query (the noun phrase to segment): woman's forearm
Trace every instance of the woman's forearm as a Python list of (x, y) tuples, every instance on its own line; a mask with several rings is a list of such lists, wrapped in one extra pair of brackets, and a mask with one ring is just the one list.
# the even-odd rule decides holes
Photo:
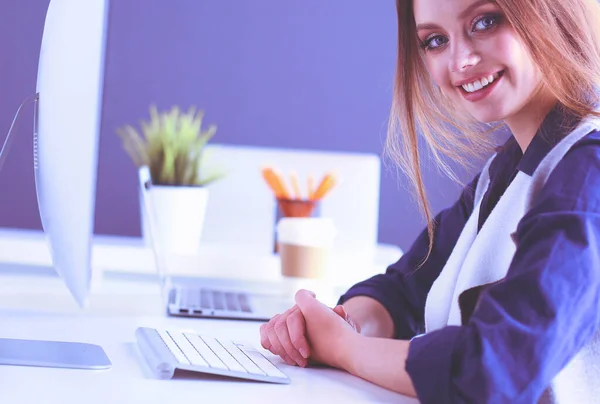
[(405, 363), (408, 353), (409, 341), (394, 340), (394, 326), (392, 318), (383, 305), (373, 298), (365, 296), (357, 296), (350, 299), (343, 304), (344, 308), (353, 321), (359, 325), (361, 329), (360, 335), (356, 334), (349, 344), (344, 344), (347, 348), (344, 357), (346, 359), (344, 367), (348, 372), (386, 388), (408, 396), (416, 396), (412, 382), (405, 370)]
[(356, 296), (346, 301), (343, 305), (346, 311), (353, 321), (359, 325), (361, 329), (361, 335), (370, 337), (393, 338), (394, 334), (394, 325), (390, 315), (383, 305), (373, 298), (365, 296)]
[(397, 340), (386, 338), (367, 337), (362, 335), (356, 334), (349, 343), (345, 345), (347, 349), (344, 366), (345, 370), (352, 374), (388, 389), (408, 396), (417, 397), (412, 381), (405, 369), (405, 364), (408, 354), (410, 342), (405, 340)]

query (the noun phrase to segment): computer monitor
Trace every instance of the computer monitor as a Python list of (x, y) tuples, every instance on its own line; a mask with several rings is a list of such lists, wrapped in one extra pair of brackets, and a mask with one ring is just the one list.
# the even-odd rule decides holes
[(108, 0), (51, 0), (47, 10), (39, 59), (37, 82), (38, 99), (35, 110), (34, 160), (37, 197), (42, 224), (49, 243), (54, 267), (79, 305), (83, 307), (87, 305), (91, 287), (91, 261), (97, 168), (98, 143), (101, 119), (104, 61), (108, 14)]
[[(91, 266), (98, 147), (101, 113), (108, 0), (50, 0), (44, 27), (38, 69), (37, 94), (25, 101), (35, 100), (34, 155), (35, 177), (38, 202), (43, 227), (48, 239), (54, 267), (80, 306), (86, 306), (90, 295), (92, 273)], [(102, 347), (88, 343), (12, 339), (0, 338), (0, 364), (91, 369), (106, 369), (112, 366)], [(15, 121), (0, 152), (0, 167), (6, 155), (6, 149)]]

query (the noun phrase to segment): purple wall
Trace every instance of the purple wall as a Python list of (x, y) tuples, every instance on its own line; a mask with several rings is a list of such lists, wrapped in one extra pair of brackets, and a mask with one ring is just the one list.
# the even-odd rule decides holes
[[(23, 100), (30, 95), (35, 94), (36, 88), (37, 65), (45, 16), (48, 0), (24, 0), (22, 1), (9, 1), (0, 3), (0, 141), (3, 142), (18, 107)], [(0, 175), (0, 226), (31, 228), (42, 228), (37, 209), (37, 202), (35, 194), (32, 144), (33, 108), (31, 105), (22, 111), (12, 147)]]
[[(153, 103), (164, 109), (176, 104), (185, 107), (194, 104), (206, 111), (206, 121), (220, 126), (215, 141), (221, 143), (337, 151), (381, 153), (390, 102), (395, 54), (396, 29), (394, 1), (314, 0), (293, 3), (274, 0), (247, 1), (233, 0), (210, 1), (192, 0), (111, 0), (97, 196), (96, 232), (106, 234), (139, 235), (139, 218), (135, 171), (113, 130), (120, 125), (136, 122), (147, 115), (148, 106)], [(35, 91), (37, 61), (47, 0), (18, 0), (0, 4), (0, 129), (3, 137), (21, 100)], [(20, 122), (18, 136), (0, 178), (0, 226), (40, 228), (33, 178), (31, 143), (31, 108)], [(403, 178), (399, 181), (391, 170), (383, 170), (380, 208), (380, 240), (407, 248), (423, 225)], [(428, 172), (426, 176), (435, 211), (450, 204), (458, 193), (457, 187), (434, 172)]]

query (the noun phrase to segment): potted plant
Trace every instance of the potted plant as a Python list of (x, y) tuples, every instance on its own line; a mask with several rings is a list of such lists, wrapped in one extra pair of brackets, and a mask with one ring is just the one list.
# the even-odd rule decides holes
[[(221, 177), (218, 173), (205, 175), (203, 162), (204, 148), (216, 132), (216, 125), (210, 125), (207, 130), (202, 130), (203, 111), (197, 111), (194, 106), (185, 114), (177, 107), (173, 107), (170, 111), (160, 112), (153, 105), (150, 109), (150, 120), (140, 122), (141, 134), (129, 124), (117, 129), (117, 133), (121, 138), (124, 149), (137, 167), (148, 166), (154, 186), (150, 195), (153, 202), (158, 230), (160, 234), (156, 235), (163, 244), (164, 250), (181, 254), (192, 254), (196, 252), (200, 242), (209, 192), (207, 185)], [(141, 208), (142, 235), (146, 238), (148, 229), (145, 210)]]

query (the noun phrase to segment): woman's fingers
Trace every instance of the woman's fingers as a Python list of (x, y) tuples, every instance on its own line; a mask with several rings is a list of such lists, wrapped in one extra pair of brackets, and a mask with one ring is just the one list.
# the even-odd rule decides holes
[[(289, 315), (286, 321), (291, 343), (296, 351), (299, 353), (302, 359), (308, 359), (310, 355), (310, 346), (306, 337), (306, 323), (303, 315), (299, 308), (295, 305), (295, 311)], [(306, 360), (301, 362), (306, 363)]]
[[(275, 324), (274, 328), (280, 343), (288, 356), (297, 364), (302, 367), (307, 366), (307, 360), (302, 353), (306, 355), (308, 346), (306, 342), (297, 347), (294, 341), (305, 340), (304, 331), (305, 333), (304, 320), (301, 311), (296, 307), (287, 314), (287, 316), (281, 318), (281, 320)], [(301, 348), (302, 352), (301, 353), (299, 348)]]
[(268, 339), (271, 346), (269, 350), (273, 353), (281, 357), (287, 364), (291, 365), (295, 365), (297, 363), (292, 359), (290, 358), (286, 351), (283, 347), (280, 341), (276, 331), (276, 327), (279, 328), (282, 321), (285, 325), (285, 319), (287, 312), (283, 314), (284, 315), (279, 314), (275, 316), (267, 323), (266, 330)]
[[(262, 324), (260, 328), (261, 342), (262, 347), (279, 356), (290, 365), (298, 365), (304, 367), (308, 365), (308, 359), (310, 356), (310, 346), (306, 337), (306, 322), (303, 314), (299, 307), (295, 305), (284, 313), (276, 315), (267, 324)], [(314, 297), (314, 293), (308, 292), (310, 296)]]
[(360, 328), (357, 323), (355, 323), (351, 317), (350, 317), (345, 309), (343, 305), (336, 305), (338, 306), (334, 307), (333, 311), (341, 317), (358, 333), (360, 333)]
[(334, 307), (333, 311), (345, 320), (347, 320), (347, 314), (344, 307), (342, 305), (338, 305)]
[(263, 348), (270, 351), (271, 349), (271, 344), (269, 340), (268, 335), (267, 329), (268, 323), (265, 323), (260, 326), (260, 328), (261, 344)]

